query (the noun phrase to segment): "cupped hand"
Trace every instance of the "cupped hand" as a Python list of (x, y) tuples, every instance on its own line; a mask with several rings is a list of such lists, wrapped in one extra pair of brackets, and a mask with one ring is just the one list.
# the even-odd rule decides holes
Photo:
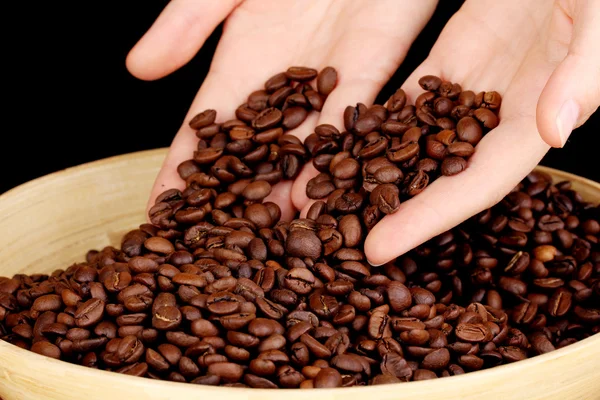
[[(251, 92), (262, 88), (261, 83), (292, 65), (301, 65), (319, 69), (332, 65), (338, 72), (338, 86), (328, 98), (320, 115), (312, 113), (303, 124), (291, 132), (302, 140), (312, 132), (317, 124), (330, 123), (338, 125), (346, 105), (358, 102), (371, 103), (402, 61), (411, 44), (432, 14), (437, 2), (433, 0), (399, 3), (393, 0), (312, 0), (308, 1), (258, 0), (172, 0), (151, 28), (132, 50), (127, 59), (127, 67), (134, 76), (147, 80), (158, 79), (174, 71), (186, 63), (194, 56), (217, 25), (226, 19), (222, 35), (213, 59), (210, 70), (173, 142), (152, 190), (149, 205), (153, 204), (157, 195), (169, 188), (185, 188), (177, 172), (177, 166), (182, 162), (192, 158), (198, 140), (188, 123), (195, 114), (209, 108), (218, 110), (217, 120), (224, 121), (233, 118), (235, 110)], [(291, 198), (292, 182), (282, 182), (275, 186), (267, 201), (274, 201), (281, 207), (283, 218), (290, 219), (296, 212)]]
[(417, 82), (422, 75), (436, 75), (475, 91), (496, 90), (503, 95), (499, 126), (487, 134), (477, 146), (466, 170), (456, 176), (439, 178), (419, 195), (400, 205), (398, 212), (387, 216), (375, 226), (366, 239), (365, 252), (373, 266), (385, 263), (458, 224), (469, 217), (497, 203), (534, 168), (551, 146), (562, 147), (574, 127), (581, 125), (597, 109), (600, 102), (600, 55), (596, 42), (600, 35), (600, 0), (565, 1), (529, 0), (468, 0), (449, 22), (426, 60), (409, 78), (403, 87), (412, 101), (422, 91)]

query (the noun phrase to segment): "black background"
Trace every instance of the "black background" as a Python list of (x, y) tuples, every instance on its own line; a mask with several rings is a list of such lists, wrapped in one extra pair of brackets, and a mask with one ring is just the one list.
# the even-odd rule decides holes
[[(129, 50), (150, 26), (168, 0), (125, 1), (110, 2), (48, 2), (44, 5), (18, 1), (20, 9), (3, 13), (8, 23), (3, 48), (5, 72), (2, 94), (5, 106), (2, 113), (4, 126), (1, 136), (0, 193), (34, 178), (68, 167), (114, 155), (169, 145), (206, 73), (220, 33), (218, 28), (193, 61), (169, 77), (153, 82), (140, 81), (129, 74), (125, 67), (125, 58)], [(598, 146), (600, 126), (600, 111), (596, 113), (584, 126), (575, 131), (566, 147), (561, 150), (551, 150), (542, 163), (600, 181)], [(460, 7), (461, 1), (441, 1), (430, 22), (413, 46), (406, 60), (380, 95), (385, 100), (425, 57), (447, 20)]]

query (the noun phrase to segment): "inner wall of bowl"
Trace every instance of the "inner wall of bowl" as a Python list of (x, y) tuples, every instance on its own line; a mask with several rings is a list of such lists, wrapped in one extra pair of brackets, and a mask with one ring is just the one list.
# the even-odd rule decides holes
[(3, 217), (0, 221), (0, 275), (12, 275), (16, 273), (49, 273), (58, 268), (63, 269), (76, 262), (84, 262), (87, 251), (91, 249), (99, 250), (108, 245), (120, 246), (121, 236), (145, 222), (145, 209), (150, 190), (166, 152), (165, 148), (106, 159), (76, 167), (37, 179), (10, 191), (0, 197), (0, 207)]

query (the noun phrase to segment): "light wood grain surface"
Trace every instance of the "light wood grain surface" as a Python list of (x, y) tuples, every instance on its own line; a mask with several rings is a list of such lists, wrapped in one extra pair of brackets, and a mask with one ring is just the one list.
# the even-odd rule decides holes
[[(0, 396), (5, 400), (121, 400), (211, 399), (226, 400), (312, 400), (316, 399), (417, 400), (542, 400), (600, 400), (600, 334), (560, 350), (510, 365), (444, 379), (391, 385), (325, 390), (269, 390), (224, 388), (165, 382), (133, 377), (86, 368), (44, 357), (0, 341)], [(166, 148), (115, 157), (79, 166), (32, 181), (0, 196), (0, 275), (10, 276), (16, 273), (49, 272), (83, 260), (87, 249), (99, 249), (110, 244), (118, 246), (121, 235), (145, 221), (144, 211), (148, 193), (166, 153)], [(600, 202), (600, 184), (567, 173), (540, 167), (558, 180), (572, 180), (574, 187), (589, 201)]]

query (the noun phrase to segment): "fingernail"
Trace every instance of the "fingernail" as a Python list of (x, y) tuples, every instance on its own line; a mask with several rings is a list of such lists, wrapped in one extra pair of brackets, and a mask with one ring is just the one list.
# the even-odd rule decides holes
[(565, 102), (561, 108), (556, 119), (556, 122), (560, 137), (561, 143), (561, 148), (565, 145), (567, 140), (575, 126), (579, 117), (579, 107), (574, 100), (570, 99)]

